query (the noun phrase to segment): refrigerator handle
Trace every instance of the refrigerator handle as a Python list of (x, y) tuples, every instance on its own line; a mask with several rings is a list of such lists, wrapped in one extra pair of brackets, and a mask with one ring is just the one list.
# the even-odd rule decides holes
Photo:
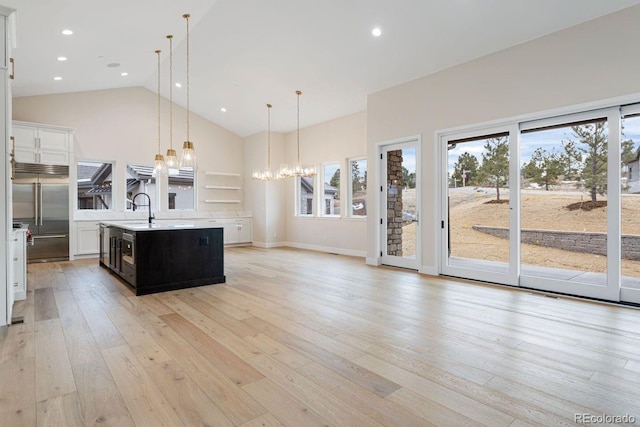
[(39, 205), (39, 201), (38, 196), (39, 198), (38, 187), (39, 183), (34, 183), (33, 186), (35, 202), (34, 207), (34, 212), (35, 222), (34, 226), (38, 226), (38, 219), (39, 211), (38, 213)]
[(38, 183), (39, 190), (40, 196), (39, 194), (39, 198), (40, 218), (40, 224), (38, 225), (42, 226), (43, 224), (43, 209), (42, 190), (42, 184), (40, 183)]

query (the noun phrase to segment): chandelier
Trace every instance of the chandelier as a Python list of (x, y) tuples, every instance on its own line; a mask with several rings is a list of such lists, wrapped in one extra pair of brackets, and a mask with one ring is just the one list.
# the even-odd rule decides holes
[(312, 177), (316, 175), (316, 170), (314, 165), (303, 165), (300, 161), (300, 95), (303, 93), (299, 90), (296, 91), (297, 99), (297, 163), (292, 167), (288, 167), (286, 164), (282, 165), (276, 176), (278, 180), (291, 177)]
[(256, 171), (253, 173), (252, 178), (254, 180), (265, 181), (269, 181), (274, 178), (271, 169), (271, 146), (270, 142), (271, 138), (270, 123), (270, 111), (273, 105), (269, 104), (266, 104), (267, 108), (268, 123), (267, 130), (267, 165), (265, 169)]

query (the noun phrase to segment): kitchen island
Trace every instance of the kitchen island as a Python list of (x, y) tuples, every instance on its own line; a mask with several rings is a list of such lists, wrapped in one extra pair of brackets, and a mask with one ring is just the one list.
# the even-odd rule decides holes
[(198, 286), (225, 282), (223, 251), (223, 228), (219, 226), (210, 226), (193, 224), (145, 223), (118, 222), (100, 222), (100, 265), (109, 269), (134, 288), (136, 295), (141, 295)]

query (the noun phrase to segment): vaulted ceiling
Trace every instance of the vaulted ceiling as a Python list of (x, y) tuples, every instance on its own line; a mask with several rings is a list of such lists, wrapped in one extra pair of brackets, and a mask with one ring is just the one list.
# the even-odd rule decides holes
[[(99, 1), (75, 0), (0, 0), (1, 5), (17, 9), (16, 79), (12, 89), (15, 97), (134, 86), (144, 86), (156, 92), (156, 49), (162, 50), (162, 96), (169, 97), (167, 34), (174, 34), (174, 82), (182, 83), (182, 88), (174, 87), (174, 101), (186, 106), (186, 21), (181, 17), (185, 13), (191, 13), (190, 60), (190, 101), (192, 111), (244, 137), (265, 129), (265, 103), (272, 103), (272, 130), (284, 132), (296, 129), (296, 90), (301, 90), (301, 127), (308, 126), (365, 109), (368, 94), (408, 81), (640, 3), (640, 0), (241, 0), (121, 0)], [(65, 28), (73, 30), (73, 35), (65, 36), (60, 33)], [(374, 37), (371, 32), (377, 26), (381, 31), (380, 37)]]

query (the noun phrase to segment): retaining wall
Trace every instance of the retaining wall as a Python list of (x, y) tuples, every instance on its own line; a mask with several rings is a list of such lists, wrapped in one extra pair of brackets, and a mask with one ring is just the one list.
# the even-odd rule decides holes
[[(607, 237), (606, 233), (544, 230), (528, 229), (521, 229), (521, 242), (525, 243), (577, 252), (606, 255)], [(622, 258), (632, 260), (640, 260), (640, 236), (636, 235), (622, 235)], [(509, 235), (509, 230), (505, 227), (492, 227), (488, 226), (474, 225), (473, 229), (499, 238), (508, 239)]]

